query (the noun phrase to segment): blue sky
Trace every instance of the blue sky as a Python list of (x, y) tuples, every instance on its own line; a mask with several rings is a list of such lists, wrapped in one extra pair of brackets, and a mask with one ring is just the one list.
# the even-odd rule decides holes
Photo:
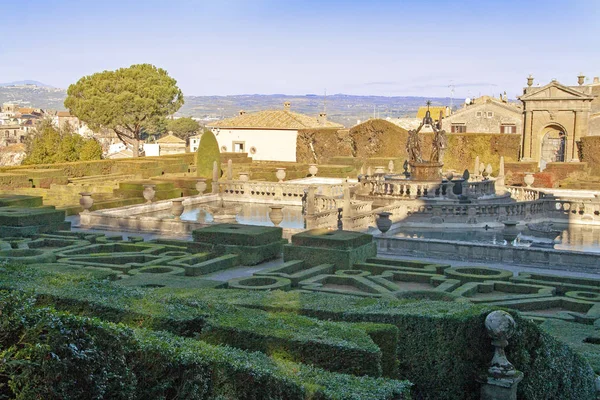
[(65, 88), (85, 75), (138, 63), (151, 63), (166, 69), (187, 95), (272, 94), (336, 93), (396, 96), (450, 96), (449, 85), (454, 84), (456, 98), (506, 92), (510, 98), (520, 94), (530, 72), (541, 85), (555, 78), (566, 84), (575, 84), (579, 72), (591, 77), (600, 75), (600, 0), (531, 1), (495, 0), (464, 1), (340, 0), (285, 0), (153, 1), (26, 0), (3, 2), (0, 12), (0, 82), (30, 79)]

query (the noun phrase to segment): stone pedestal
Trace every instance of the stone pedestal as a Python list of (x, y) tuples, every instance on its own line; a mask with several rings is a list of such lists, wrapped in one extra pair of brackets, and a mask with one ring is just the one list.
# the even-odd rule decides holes
[(411, 179), (415, 181), (430, 181), (441, 182), (440, 171), (443, 165), (442, 163), (426, 162), (420, 163), (416, 163), (410, 162), (409, 164), (411, 168)]
[(481, 387), (481, 400), (517, 400), (517, 390), (518, 384), (523, 378), (523, 373), (517, 372), (513, 377), (507, 378), (496, 378), (488, 377), (486, 382), (483, 383)]

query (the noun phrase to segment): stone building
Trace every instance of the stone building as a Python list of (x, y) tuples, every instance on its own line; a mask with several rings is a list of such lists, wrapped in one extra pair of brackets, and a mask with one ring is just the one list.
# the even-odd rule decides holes
[(237, 117), (222, 120), (206, 125), (212, 131), (217, 139), (221, 152), (247, 152), (254, 160), (271, 161), (281, 161), (296, 162), (297, 141), (299, 132), (309, 130), (330, 129), (334, 130), (343, 129), (343, 125), (327, 121), (326, 113), (322, 113), (316, 118), (290, 111), (290, 102), (285, 102), (283, 110), (269, 110), (252, 113), (241, 111)]
[(574, 162), (579, 161), (578, 149), (576, 143), (584, 136), (590, 134), (589, 123), (592, 112), (592, 103), (595, 98), (593, 93), (594, 85), (584, 85), (584, 76), (580, 75), (578, 80), (579, 86), (566, 86), (555, 80), (542, 87), (533, 87), (533, 77), (528, 77), (528, 85), (519, 99), (523, 102), (524, 122), (521, 155), (521, 160), (526, 162), (537, 161), (542, 171), (548, 162)]
[(482, 96), (471, 101), (465, 104), (463, 108), (446, 117), (442, 121), (442, 128), (448, 133), (510, 133), (514, 134), (522, 132), (522, 110), (520, 106), (516, 104), (507, 102), (506, 97), (499, 99), (488, 96)]
[(157, 140), (155, 144), (158, 144), (159, 151), (158, 155), (179, 154), (186, 152), (186, 141), (172, 134), (170, 131), (169, 134)]
[(591, 104), (590, 116), (589, 125), (589, 135), (600, 136), (600, 77), (593, 77), (593, 83), (590, 85), (592, 93), (595, 97)]

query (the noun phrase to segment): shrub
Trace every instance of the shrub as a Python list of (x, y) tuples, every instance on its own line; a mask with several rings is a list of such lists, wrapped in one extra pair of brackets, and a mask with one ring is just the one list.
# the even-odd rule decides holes
[(163, 398), (205, 399), (224, 398), (265, 399), (399, 399), (408, 398), (410, 384), (406, 382), (336, 374), (294, 363), (272, 360), (263, 355), (176, 337), (172, 334), (129, 328), (89, 318), (78, 317), (48, 309), (35, 309), (27, 296), (0, 291), (0, 310), (4, 313), (0, 327), (0, 356), (4, 360), (0, 365), (0, 376), (7, 385), (0, 387), (0, 395), (20, 399), (39, 398), (50, 399), (136, 399)]
[(200, 140), (199, 146), (196, 152), (196, 172), (197, 176), (212, 179), (213, 177), (213, 165), (216, 161), (219, 169), (220, 169), (220, 152), (217, 140), (211, 130), (205, 128)]

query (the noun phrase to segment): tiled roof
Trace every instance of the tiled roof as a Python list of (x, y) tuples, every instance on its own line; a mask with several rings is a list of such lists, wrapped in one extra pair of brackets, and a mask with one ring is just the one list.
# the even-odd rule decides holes
[(343, 128), (343, 125), (328, 121), (321, 122), (316, 118), (286, 110), (267, 110), (254, 113), (248, 113), (232, 118), (221, 120), (207, 125), (208, 127), (231, 128), (273, 129), (294, 130), (310, 129), (329, 128)]
[(69, 111), (58, 111), (57, 114), (58, 117), (71, 117), (71, 115)]
[(31, 114), (36, 109), (32, 108), (19, 108), (18, 111), (19, 113), (24, 114)]
[[(431, 107), (430, 105), (429, 109), (431, 117), (434, 121), (439, 119), (440, 112), (442, 112), (443, 117), (446, 117), (446, 107), (444, 106), (439, 106)], [(426, 115), (428, 108), (424, 106), (419, 108), (416, 117), (420, 120), (422, 120)]]
[(172, 134), (163, 137), (157, 140), (156, 143), (163, 144), (185, 144), (186, 142)]

